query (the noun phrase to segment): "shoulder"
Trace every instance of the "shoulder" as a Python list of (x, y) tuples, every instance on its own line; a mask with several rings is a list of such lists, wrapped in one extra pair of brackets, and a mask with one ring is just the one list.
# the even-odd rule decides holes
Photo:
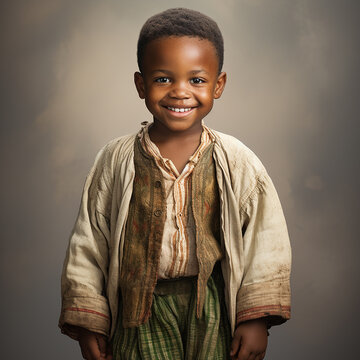
[(258, 156), (248, 147), (241, 141), (233, 136), (219, 132), (219, 131), (212, 130), (216, 136), (216, 140), (218, 151), (223, 153), (225, 156), (229, 166), (230, 166), (231, 170), (236, 171), (245, 172), (249, 175), (255, 176), (266, 171), (264, 166)]
[(133, 147), (136, 136), (136, 134), (132, 134), (119, 137), (111, 140), (100, 149), (97, 154), (93, 165), (88, 175), (86, 183), (89, 188), (90, 200), (95, 203), (96, 210), (107, 217), (110, 213), (112, 196), (115, 181), (121, 182), (130, 172), (133, 156)]
[(251, 195), (263, 190), (264, 184), (270, 181), (268, 174), (264, 166), (256, 154), (242, 142), (238, 139), (232, 136), (216, 131), (212, 130), (215, 136), (215, 145), (214, 149), (216, 160), (222, 171), (223, 176), (227, 179), (227, 184), (231, 185), (232, 191), (239, 200), (241, 204), (244, 204)]
[(95, 165), (100, 168), (107, 167), (114, 167), (119, 161), (121, 162), (133, 155), (133, 147), (136, 136), (136, 134), (131, 134), (115, 138), (111, 140), (102, 147), (98, 152), (95, 159)]
[(131, 134), (112, 139), (107, 143), (97, 152), (94, 163), (88, 176), (92, 178), (94, 183), (101, 184), (101, 183), (110, 184), (114, 178), (114, 174), (119, 173), (122, 168), (128, 168), (132, 162), (133, 156), (133, 147), (136, 136), (136, 134)]
[(136, 136), (136, 134), (128, 134), (130, 135), (126, 135), (119, 137), (115, 138), (111, 140), (102, 147), (98, 153), (97, 157), (98, 156), (104, 153), (109, 155), (114, 156), (118, 155), (120, 153), (122, 155), (127, 155), (127, 154), (132, 152), (134, 143)]

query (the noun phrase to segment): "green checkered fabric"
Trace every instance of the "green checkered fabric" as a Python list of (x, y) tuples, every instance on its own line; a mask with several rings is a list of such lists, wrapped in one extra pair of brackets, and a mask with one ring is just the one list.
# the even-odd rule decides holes
[[(207, 282), (206, 297), (202, 315), (199, 320), (196, 316), (196, 279), (163, 282), (155, 289), (151, 311), (152, 315), (147, 322), (137, 327), (129, 328), (123, 328), (121, 318), (117, 322), (117, 327), (112, 339), (113, 355), (113, 360), (135, 360), (139, 359), (146, 360), (162, 359), (185, 360), (219, 360), (229, 359), (231, 336), (224, 298), (222, 274), (215, 270)], [(121, 304), (119, 314), (122, 314)]]

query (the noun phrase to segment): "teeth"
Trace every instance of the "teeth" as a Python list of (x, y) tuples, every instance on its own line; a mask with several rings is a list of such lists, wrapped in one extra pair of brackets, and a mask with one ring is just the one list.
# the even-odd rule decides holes
[(167, 107), (168, 109), (176, 112), (186, 112), (191, 110), (191, 108), (181, 108)]

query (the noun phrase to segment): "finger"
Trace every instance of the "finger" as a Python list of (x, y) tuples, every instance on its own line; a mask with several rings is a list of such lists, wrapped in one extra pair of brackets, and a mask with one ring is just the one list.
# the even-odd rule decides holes
[(85, 360), (95, 360), (98, 358), (96, 358), (92, 355), (91, 351), (90, 351), (85, 347), (83, 347), (81, 352), (82, 354), (82, 358)]
[(254, 359), (257, 360), (263, 360), (265, 357), (265, 352), (261, 352), (263, 353), (258, 354), (256, 358)]
[(105, 359), (107, 352), (107, 340), (103, 335), (99, 334), (97, 334), (96, 337), (97, 342), (99, 351), (100, 351), (100, 356), (104, 357)]
[(250, 352), (243, 346), (241, 346), (240, 350), (236, 358), (238, 360), (248, 360), (250, 355)]
[(262, 353), (257, 355), (255, 359), (256, 360), (263, 360), (265, 356), (265, 351), (263, 352)]
[(88, 349), (87, 345), (82, 338), (81, 340), (80, 338), (79, 343), (80, 347), (82, 356), (83, 359), (87, 360), (91, 359), (91, 355)]
[(248, 360), (255, 360), (256, 356), (256, 354), (254, 353), (250, 353), (249, 358), (248, 356)]
[(230, 349), (230, 356), (235, 356), (237, 353), (239, 349), (241, 340), (241, 336), (235, 336), (232, 341)]
[(87, 343), (88, 356), (87, 360), (98, 360), (100, 357), (100, 351), (99, 349), (97, 340), (95, 336), (89, 339)]

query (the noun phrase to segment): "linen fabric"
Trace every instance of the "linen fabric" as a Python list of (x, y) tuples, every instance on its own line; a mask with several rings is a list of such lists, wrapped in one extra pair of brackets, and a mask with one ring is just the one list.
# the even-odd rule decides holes
[[(277, 317), (276, 325), (290, 318), (290, 285), (291, 249), (285, 220), (276, 190), (262, 163), (252, 151), (236, 138), (208, 128), (214, 136), (214, 147), (213, 154), (220, 199), (221, 243), (224, 253), (221, 263), (225, 286), (225, 300), (232, 333), (237, 323), (246, 320), (266, 316)], [(135, 175), (134, 158), (134, 142), (139, 133), (121, 137), (111, 141), (100, 150), (85, 182), (78, 216), (71, 235), (63, 268), (61, 285), (62, 303), (59, 326), (64, 333), (77, 340), (78, 336), (74, 324), (111, 337), (114, 333), (118, 317), (119, 275), (123, 259), (123, 248), (125, 237), (125, 228)]]

